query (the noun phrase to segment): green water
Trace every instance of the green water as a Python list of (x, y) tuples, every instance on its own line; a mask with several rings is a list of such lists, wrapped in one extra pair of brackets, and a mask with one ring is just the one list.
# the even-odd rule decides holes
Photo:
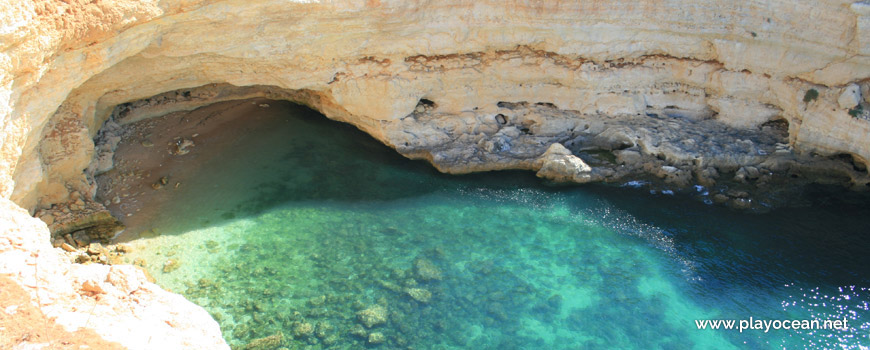
[[(233, 145), (218, 157), (203, 160), (199, 177), (178, 190), (178, 199), (163, 210), (150, 227), (160, 235), (135, 241), (134, 257), (144, 258), (158, 283), (205, 307), (219, 322), (228, 342), (239, 349), (252, 340), (281, 332), (287, 349), (674, 349), (859, 348), (870, 345), (867, 289), (870, 285), (870, 223), (870, 201), (860, 198), (853, 202), (833, 201), (808, 193), (818, 204), (808, 208), (778, 210), (762, 215), (741, 214), (680, 196), (654, 196), (645, 190), (612, 186), (555, 187), (546, 185), (527, 172), (500, 172), (463, 176), (441, 175), (423, 163), (406, 160), (362, 133), (287, 103), (271, 102), (271, 115), (234, 138)], [(695, 319), (749, 319), (849, 319), (848, 330), (745, 330), (698, 330)], [(386, 322), (366, 329), (355, 314), (376, 305), (384, 306), (389, 314)], [(368, 345), (367, 334), (383, 333), (385, 343)], [(176, 271), (163, 272), (163, 262), (169, 259), (180, 262)], [(413, 299), (408, 291), (432, 293), (426, 302)]]

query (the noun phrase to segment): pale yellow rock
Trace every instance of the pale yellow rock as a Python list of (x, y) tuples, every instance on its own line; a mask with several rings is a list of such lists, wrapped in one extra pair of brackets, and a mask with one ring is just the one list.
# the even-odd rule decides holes
[[(130, 265), (110, 266), (99, 264), (71, 264), (62, 251), (49, 245), (49, 233), (45, 224), (7, 199), (0, 199), (0, 274), (9, 275), (32, 295), (32, 300), (37, 301), (43, 313), (68, 329), (73, 330), (86, 325), (107, 340), (118, 342), (130, 349), (190, 349), (229, 349), (222, 339), (219, 326), (204, 309), (189, 302), (179, 295), (168, 292), (148, 281), (142, 270)], [(99, 303), (94, 298), (94, 294), (99, 294)]]
[[(518, 2), (455, 0), (308, 1), (267, 0), (247, 1), (233, 0), (5, 1), (0, 9), (0, 196), (30, 211), (66, 201), (71, 190), (88, 197), (94, 193), (93, 173), (110, 169), (110, 152), (95, 152), (92, 138), (118, 105), (171, 92), (141, 108), (118, 115), (119, 122), (131, 122), (177, 110), (188, 110), (216, 101), (254, 97), (285, 99), (309, 105), (335, 120), (351, 123), (408, 157), (426, 159), (443, 171), (458, 172), (505, 169), (586, 169), (567, 154), (551, 154), (556, 160), (537, 163), (542, 150), (515, 138), (520, 129), (554, 137), (580, 126), (570, 119), (524, 116), (502, 126), (493, 118), (499, 113), (513, 117), (499, 102), (540, 102), (587, 114), (642, 114), (648, 109), (673, 109), (690, 118), (714, 118), (732, 127), (752, 129), (774, 118), (789, 122), (789, 144), (797, 153), (850, 154), (866, 164), (870, 158), (870, 122), (849, 116), (838, 101), (845, 86), (856, 82), (866, 92), (870, 75), (870, 5), (861, 0), (770, 0), (759, 6), (731, 0), (617, 0)], [(147, 343), (147, 334), (159, 334), (160, 348), (221, 348), (223, 343), (213, 322), (187, 323), (189, 337), (170, 329), (137, 327), (129, 315), (118, 314), (92, 325), (97, 331), (122, 318), (114, 339), (134, 348)], [(13, 232), (33, 232), (32, 250), (49, 243), (44, 223), (18, 218), (21, 210), (4, 201), (2, 216), (10, 220), (0, 242)], [(146, 317), (172, 318), (171, 303), (193, 308), (182, 299), (144, 283), (157, 306)], [(425, 118), (410, 117), (423, 98), (435, 103)], [(467, 143), (448, 153), (436, 150), (459, 136)], [(804, 104), (804, 92), (812, 88), (820, 92), (818, 100)], [(478, 163), (456, 162), (482, 151)], [(65, 307), (92, 304), (74, 298)], [(188, 97), (173, 91), (181, 89), (195, 92)], [(45, 306), (48, 315), (62, 312)]]
[(842, 92), (837, 101), (841, 109), (842, 108), (851, 108), (857, 106), (861, 101), (861, 91), (860, 87), (856, 84), (850, 84), (844, 88)]
[(422, 303), (427, 303), (431, 300), (432, 296), (431, 292), (425, 289), (419, 288), (411, 288), (407, 290), (408, 295), (415, 300)]
[(591, 178), (590, 174), (592, 170), (583, 160), (573, 154), (562, 145), (558, 143), (553, 143), (539, 159), (540, 169), (536, 175), (539, 177), (561, 182), (574, 182), (579, 183), (588, 182)]
[[(805, 110), (799, 95), (807, 86), (793, 77), (836, 88), (870, 77), (868, 16), (865, 4), (846, 0), (806, 2), (779, 0), (767, 2), (764, 7), (740, 6), (729, 0), (707, 0), (702, 2), (635, 0), (548, 2), (532, 5), (466, 1), (293, 2), (270, 0), (252, 2), (185, 0), (159, 1), (151, 0), (91, 4), (18, 1), (2, 14), (0, 100), (3, 134), (0, 194), (32, 209), (49, 184), (56, 182), (87, 191), (81, 171), (92, 158), (86, 135), (93, 136), (115, 105), (182, 88), (225, 82), (238, 86), (269, 85), (292, 91), (308, 91), (302, 102), (309, 102), (331, 118), (351, 122), (387, 144), (396, 145), (386, 134), (392, 123), (414, 111), (420, 97), (435, 101), (442, 112), (453, 113), (492, 106), (499, 101), (541, 101), (584, 112), (637, 113), (646, 106), (673, 105), (688, 109), (718, 108), (724, 123), (752, 128), (777, 111), (790, 122), (795, 149), (829, 153), (850, 153), (870, 159), (870, 145), (861, 138), (870, 133), (870, 125), (815, 129), (844, 118)], [(187, 104), (193, 109), (211, 96), (195, 96)], [(59, 159), (64, 143), (74, 153)], [(728, 74), (745, 75), (739, 79), (719, 79)], [(729, 18), (731, 25), (722, 25), (719, 18)], [(823, 93), (823, 97), (834, 101), (838, 97)], [(71, 135), (57, 140), (51, 135)]]
[(368, 335), (368, 339), (367, 340), (369, 344), (380, 344), (385, 342), (386, 338), (383, 333), (379, 332), (373, 332)]
[(386, 323), (388, 318), (388, 312), (386, 308), (380, 305), (374, 305), (366, 309), (360, 311), (356, 313), (358, 319), (365, 327), (369, 328)]

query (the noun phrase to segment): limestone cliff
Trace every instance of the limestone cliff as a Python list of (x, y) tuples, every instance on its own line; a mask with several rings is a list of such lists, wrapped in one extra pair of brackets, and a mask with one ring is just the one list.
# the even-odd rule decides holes
[[(228, 348), (221, 337), (219, 326), (205, 310), (189, 302), (179, 295), (165, 291), (147, 280), (142, 270), (130, 265), (118, 266), (70, 264), (67, 258), (49, 244), (48, 230), (43, 222), (29, 216), (27, 212), (6, 199), (0, 199), (0, 275), (8, 276), (19, 283), (32, 295), (31, 299), (45, 315), (69, 330), (85, 327), (94, 329), (101, 338), (122, 344), (131, 349), (215, 349)], [(50, 348), (63, 348), (62, 344), (53, 343), (54, 339), (37, 339)]]
[[(0, 193), (28, 211), (66, 201), (70, 192), (94, 194), (92, 162), (101, 155), (93, 140), (107, 119), (122, 123), (178, 109), (188, 109), (218, 100), (258, 95), (282, 98), (310, 105), (331, 118), (351, 123), (407, 156), (427, 159), (441, 170), (455, 172), (511, 168), (540, 170), (584, 168), (582, 175), (561, 174), (562, 178), (605, 179), (615, 174), (570, 165), (584, 164), (562, 150), (542, 156), (553, 143), (563, 143), (573, 151), (595, 146), (616, 151), (620, 163), (639, 157), (663, 158), (655, 166), (674, 181), (713, 179), (718, 168), (752, 176), (760, 168), (774, 171), (793, 159), (768, 159), (769, 154), (850, 156), (855, 166), (841, 171), (856, 186), (865, 186), (870, 147), (870, 2), (849, 0), (800, 1), (796, 0), (746, 1), (720, 0), (473, 1), (461, 0), (417, 1), (158, 0), (94, 2), (75, 0), (69, 2), (0, 0)], [(773, 122), (784, 123), (787, 135), (780, 140), (757, 135)]]

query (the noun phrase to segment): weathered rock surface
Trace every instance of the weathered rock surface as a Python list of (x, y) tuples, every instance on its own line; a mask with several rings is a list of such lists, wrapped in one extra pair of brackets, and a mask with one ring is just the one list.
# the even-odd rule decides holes
[(368, 339), (369, 340), (367, 340), (369, 344), (380, 344), (385, 342), (386, 338), (383, 333), (378, 332), (374, 332), (370, 334), (369, 333)]
[(849, 84), (843, 91), (838, 99), (838, 103), (841, 108), (845, 109), (852, 108), (856, 106), (862, 102), (861, 95), (861, 88), (856, 84)]
[[(497, 126), (498, 102), (542, 102), (585, 114), (607, 116), (644, 113), (650, 108), (679, 110), (681, 115), (708, 116), (734, 127), (754, 128), (775, 117), (788, 121), (789, 142), (798, 153), (852, 154), (865, 164), (870, 157), (870, 121), (850, 117), (838, 102), (842, 88), (854, 82), (864, 89), (870, 73), (870, 17), (864, 3), (846, 0), (829, 0), (811, 3), (777, 0), (760, 7), (719, 0), (698, 3), (621, 0), (569, 3), (513, 4), (461, 1), (290, 2), (273, 0), (255, 2), (177, 0), (100, 3), (19, 2), (3, 13), (1, 115), (4, 121), (0, 193), (29, 209), (53, 203), (71, 189), (93, 194), (92, 183), (84, 172), (96, 155), (95, 172), (107, 169), (106, 152), (95, 153), (92, 138), (112, 113), (128, 121), (235, 97), (218, 89), (190, 92), (191, 88), (213, 84), (269, 87), (292, 100), (312, 106), (330, 117), (354, 124), (408, 156), (430, 159), (438, 168), (468, 171), (531, 167), (528, 163), (502, 162), (485, 156), (461, 169), (424, 148), (404, 150), (405, 143), (428, 145), (440, 139), (491, 133)], [(422, 100), (431, 101), (442, 118), (409, 121)], [(483, 151), (501, 151), (514, 146), (506, 130), (502, 138), (483, 141)], [(811, 87), (821, 93), (818, 99), (807, 105), (801, 98)], [(413, 127), (428, 123), (441, 123), (441, 132), (431, 133)], [(470, 124), (465, 116), (470, 112), (483, 119)]]
[(432, 293), (426, 289), (418, 288), (409, 288), (407, 292), (410, 297), (415, 300), (422, 303), (429, 303), (432, 297)]
[(179, 295), (167, 292), (147, 280), (142, 270), (130, 265), (71, 264), (60, 248), (53, 248), (49, 243), (49, 232), (47, 226), (7, 199), (0, 199), (0, 274), (8, 275), (28, 292), (44, 314), (71, 332), (82, 327), (89, 328), (106, 340), (116, 342), (131, 349), (228, 349), (222, 338), (218, 325), (204, 309), (189, 302)]
[(414, 268), (415, 276), (421, 280), (426, 281), (435, 281), (443, 279), (443, 274), (441, 270), (431, 261), (425, 258), (419, 257), (414, 261)]
[[(68, 202), (74, 191), (89, 199), (95, 192), (94, 175), (111, 169), (116, 125), (223, 100), (259, 97), (291, 100), (311, 106), (333, 119), (349, 122), (408, 157), (426, 159), (440, 170), (455, 173), (503, 169), (529, 169), (554, 179), (587, 181), (583, 164), (593, 167), (590, 176), (614, 180), (637, 168), (675, 184), (716, 182), (721, 173), (733, 178), (741, 167), (759, 169), (757, 181), (745, 170), (742, 180), (764, 182), (764, 171), (794, 171), (808, 167), (822, 179), (833, 168), (832, 181), (847, 181), (854, 187), (865, 187), (870, 148), (870, 118), (850, 116), (849, 109), (870, 96), (870, 4), (852, 0), (771, 0), (761, 6), (728, 0), (629, 0), (517, 3), (456, 0), (430, 1), (379, 0), (361, 2), (156, 0), (99, 2), (5, 1), (0, 21), (0, 196), (30, 211)], [(618, 164), (605, 166), (582, 157), (589, 150), (612, 152)], [(10, 227), (43, 239), (27, 249), (49, 244), (44, 225)], [(153, 289), (157, 311), (178, 301)], [(806, 161), (802, 156), (846, 156), (855, 165), (821, 159)], [(141, 326), (138, 334), (118, 340), (132, 346), (143, 346)], [(781, 120), (786, 133), (780, 138), (764, 129)], [(17, 216), (21, 211), (6, 203), (2, 215)], [(195, 341), (169, 335), (156, 341)], [(818, 98), (803, 101), (808, 91), (818, 91)], [(572, 154), (559, 149), (544, 153), (559, 142)], [(72, 295), (68, 303), (89, 303)], [(57, 269), (77, 269), (58, 261)], [(109, 293), (113, 287), (90, 283)], [(118, 313), (115, 318), (143, 316)], [(126, 320), (116, 334), (125, 334)], [(45, 306), (46, 314), (61, 312)], [(99, 331), (103, 323), (88, 324)]]
[[(106, 240), (111, 238), (118, 232), (124, 229), (124, 225), (114, 217), (101, 204), (90, 202), (89, 208), (82, 208), (67, 214), (60, 212), (58, 215), (50, 214), (54, 218), (51, 224), (48, 225), (51, 232), (57, 236), (61, 236), (76, 232), (81, 232), (87, 236), (87, 241), (96, 240)], [(41, 211), (44, 213), (59, 213), (56, 211)]]
[(387, 322), (388, 313), (387, 309), (383, 306), (379, 305), (374, 305), (370, 307), (360, 311), (356, 314), (358, 319), (365, 327), (370, 328), (383, 324)]
[(256, 339), (252, 341), (245, 346), (245, 350), (271, 350), (276, 349), (283, 343), (284, 339), (284, 334), (280, 331), (272, 335), (265, 337)]
[(540, 164), (537, 176), (539, 177), (562, 182), (572, 182), (581, 183), (590, 181), (592, 168), (585, 163), (578, 157), (574, 155), (562, 145), (558, 143), (553, 143), (539, 159)]

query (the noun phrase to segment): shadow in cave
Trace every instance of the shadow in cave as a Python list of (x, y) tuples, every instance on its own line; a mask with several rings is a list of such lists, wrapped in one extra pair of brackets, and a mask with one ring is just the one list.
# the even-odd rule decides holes
[[(578, 203), (579, 207), (594, 211), (601, 207), (616, 207), (642, 223), (669, 228), (664, 234), (674, 242), (675, 253), (689, 256), (702, 264), (696, 273), (709, 284), (743, 282), (747, 288), (772, 287), (808, 278), (831, 284), (870, 283), (870, 265), (870, 256), (862, 253), (870, 242), (864, 218), (870, 217), (867, 195), (840, 191), (827, 187), (809, 187), (805, 195), (814, 205), (795, 208), (781, 208), (765, 214), (752, 214), (703, 204), (686, 196), (652, 196), (638, 190), (605, 185), (569, 186), (550, 186), (526, 171), (489, 172), (457, 176), (440, 173), (424, 161), (409, 160), (365, 133), (347, 124), (330, 120), (315, 110), (286, 101), (254, 100), (242, 102), (246, 105), (269, 105), (267, 109), (243, 109), (236, 118), (253, 121), (214, 135), (215, 143), (204, 142), (193, 152), (202, 152), (193, 164), (184, 164), (195, 169), (180, 190), (167, 193), (170, 199), (157, 208), (153, 224), (172, 227), (159, 234), (175, 234), (256, 216), (285, 205), (321, 203), (354, 203), (370, 205), (425, 195), (440, 191), (517, 189), (522, 188), (587, 200), (591, 194), (604, 204)], [(195, 117), (200, 110), (228, 108), (240, 102), (227, 102), (204, 107), (188, 115)], [(761, 270), (774, 272), (765, 277), (753, 273)], [(704, 258), (711, 251), (718, 252), (715, 260)], [(118, 241), (136, 239), (134, 235), (122, 235)], [(136, 232), (152, 227), (130, 227)], [(733, 278), (742, 274), (752, 278)]]
[[(312, 110), (286, 102), (257, 100), (238, 105), (237, 113), (248, 122), (221, 129), (228, 132), (200, 137), (184, 166), (194, 170), (179, 189), (161, 192), (173, 198), (160, 207), (154, 225), (173, 224), (161, 234), (177, 234), (205, 227), (228, 225), (293, 205), (305, 213), (297, 216), (267, 218), (279, 225), (254, 225), (242, 243), (214, 242), (214, 253), (207, 242), (190, 245), (192, 251), (207, 249), (209, 254), (229, 253), (218, 265), (220, 284), (204, 278), (184, 290), (185, 295), (199, 302), (205, 300), (218, 320), (223, 313), (244, 315), (259, 309), (264, 317), (261, 321), (221, 322), (228, 338), (246, 342), (296, 327), (290, 312), (299, 310), (311, 319), (324, 319), (322, 300), (329, 300), (332, 309), (351, 310), (349, 304), (358, 297), (373, 303), (376, 295), (389, 297), (391, 307), (405, 315), (393, 323), (410, 326), (411, 343), (441, 337), (457, 319), (517, 333), (522, 323), (507, 313), (528, 315), (578, 333), (597, 321), (604, 338), (620, 337), (622, 331), (600, 320), (633, 313), (654, 324), (666, 324), (667, 291), (655, 290), (650, 298), (642, 291), (661, 287), (689, 285), (699, 304), (727, 311), (721, 316), (734, 319), (779, 307), (781, 285), (789, 282), (812, 287), (866, 282), (868, 258), (860, 254), (869, 243), (860, 222), (869, 214), (866, 205), (834, 202), (808, 208), (782, 209), (761, 215), (735, 212), (725, 208), (707, 206), (685, 196), (652, 196), (640, 190), (601, 185), (550, 187), (529, 172), (506, 171), (457, 176), (440, 174), (425, 162), (408, 160), (353, 127), (328, 120)], [(415, 272), (417, 262), (403, 261), (422, 256), (441, 265), (448, 278), (438, 282), (421, 282), (435, 297), (433, 304), (416, 304), (407, 293), (392, 291)], [(574, 311), (561, 321), (562, 295), (557, 290), (575, 279), (607, 296), (606, 306)], [(535, 285), (529, 271), (548, 271), (551, 262), (573, 272), (548, 284)], [(655, 264), (662, 260), (661, 270), (687, 268), (688, 284), (679, 270), (653, 277), (639, 264)], [(645, 255), (631, 246), (642, 238), (666, 254)], [(537, 339), (517, 337), (497, 346), (519, 348)], [(568, 230), (565, 247), (549, 248), (545, 239), (559, 239), (563, 228)], [(404, 206), (416, 198), (435, 207), (416, 212)], [(444, 191), (474, 198), (468, 202), (430, 195)], [(355, 321), (352, 313), (330, 321), (346, 328)], [(512, 242), (529, 256), (509, 253), (500, 242)], [(621, 326), (634, 334), (646, 327), (643, 321)], [(223, 283), (242, 292), (233, 298), (218, 286)], [(577, 231), (593, 231), (599, 224), (610, 229), (594, 235)], [(349, 298), (317, 297), (326, 291)], [(307, 292), (289, 295), (289, 284)], [(461, 257), (466, 263), (461, 270), (452, 265)], [(177, 277), (183, 272), (164, 272), (163, 278)], [(281, 302), (294, 298), (294, 309)], [(561, 210), (563, 202), (571, 203), (570, 210)], [(463, 344), (465, 337), (458, 333), (456, 343)], [(225, 239), (239, 232), (227, 229)], [(735, 334), (733, 343), (746, 341)], [(184, 176), (173, 172), (171, 181)], [(251, 295), (269, 296), (253, 301)], [(597, 221), (579, 224), (574, 219)], [(772, 319), (780, 314), (761, 314)], [(250, 106), (269, 105), (265, 110)], [(381, 220), (384, 216), (403, 220)], [(317, 219), (304, 221), (306, 214)]]
[[(144, 192), (163, 196), (162, 200), (142, 200), (143, 218), (132, 219), (119, 209), (114, 210), (115, 215), (128, 222), (128, 231), (118, 236), (116, 242), (130, 241), (148, 234), (178, 234), (259, 215), (284, 205), (335, 202), (348, 203), (390, 201), (429, 194), (434, 192), (484, 184), (489, 188), (544, 187), (532, 173), (520, 171), (490, 172), (458, 176), (440, 173), (425, 161), (407, 159), (365, 133), (348, 124), (330, 120), (315, 110), (287, 101), (257, 99), (218, 103), (180, 114), (161, 117), (172, 119), (164, 121), (142, 121), (154, 129), (135, 131), (129, 135), (157, 135), (162, 132), (180, 136), (196, 135), (196, 145), (189, 154), (174, 156), (158, 150), (152, 153), (166, 160), (147, 171), (151, 178), (140, 184)], [(209, 133), (196, 128), (184, 129), (178, 126), (185, 122), (197, 126), (216, 120), (215, 115), (229, 113), (224, 124), (217, 126)], [(169, 179), (165, 189), (153, 190), (148, 186), (164, 175)], [(138, 147), (141, 140), (128, 136), (129, 147)], [(169, 126), (166, 130), (158, 130), (162, 122)], [(151, 152), (151, 150), (135, 148), (131, 151)], [(166, 168), (175, 165), (177, 170)]]

